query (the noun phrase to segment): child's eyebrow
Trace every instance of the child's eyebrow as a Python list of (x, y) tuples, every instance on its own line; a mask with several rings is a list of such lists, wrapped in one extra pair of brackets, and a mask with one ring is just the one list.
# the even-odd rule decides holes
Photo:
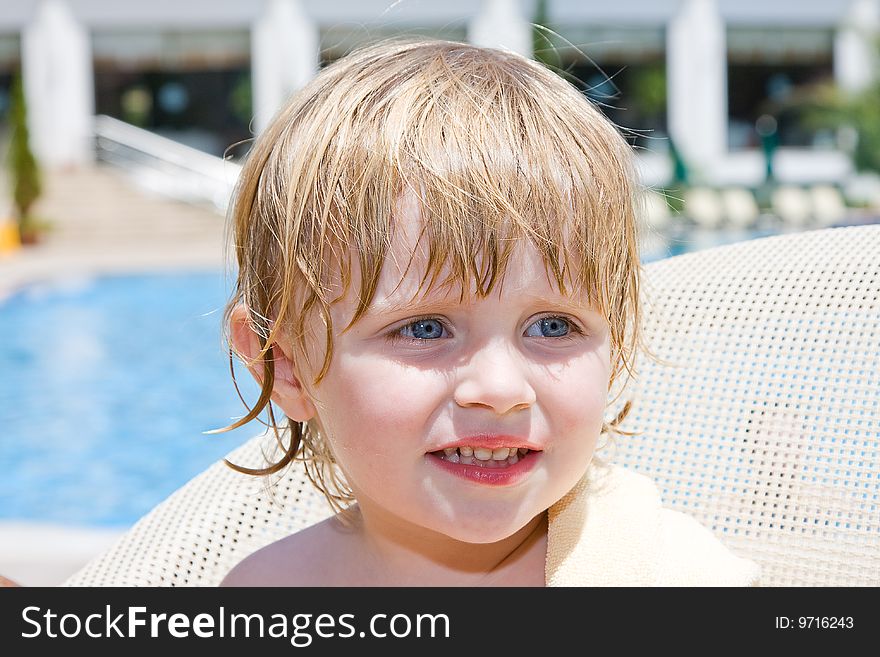
[[(415, 311), (422, 307), (437, 311), (470, 305), (466, 302), (461, 304), (457, 300), (424, 298), (410, 300), (396, 301), (383, 300), (370, 305), (364, 315), (368, 317), (375, 317), (392, 314), (405, 310), (411, 310)], [(528, 294), (530, 295), (516, 295), (516, 301), (526, 306), (539, 305), (566, 309), (572, 312), (588, 313), (599, 313), (598, 309), (591, 303), (583, 303), (565, 296), (551, 296)]]
[(365, 317), (374, 317), (392, 314), (405, 310), (428, 306), (434, 309), (445, 309), (455, 307), (462, 305), (455, 301), (439, 299), (412, 299), (414, 300), (392, 301), (387, 300), (376, 302), (371, 304), (364, 314)]

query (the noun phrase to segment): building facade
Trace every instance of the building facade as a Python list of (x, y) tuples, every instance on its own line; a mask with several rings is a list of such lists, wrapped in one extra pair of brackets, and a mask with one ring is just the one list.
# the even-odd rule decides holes
[[(320, 67), (361, 44), (389, 36), (422, 34), (506, 48), (537, 57), (558, 69), (606, 112), (636, 146), (646, 181), (657, 185), (669, 177), (671, 144), (697, 178), (713, 183), (755, 184), (763, 174), (759, 120), (772, 119), (779, 144), (777, 174), (794, 181), (841, 180), (852, 168), (841, 136), (807, 129), (798, 118), (797, 89), (826, 79), (842, 88), (857, 91), (876, 80), (876, 39), (880, 17), (879, 0), (621, 0), (611, 3), (594, 0), (402, 0), (152, 0), (146, 3), (111, 0), (4, 0), (0, 20), (0, 125), (6, 109), (12, 76), (20, 69), (24, 79), (34, 151), (47, 166), (68, 166), (90, 161), (92, 116), (105, 113), (219, 155), (265, 126), (284, 98), (315, 74)], [(534, 22), (545, 26), (535, 38)]]

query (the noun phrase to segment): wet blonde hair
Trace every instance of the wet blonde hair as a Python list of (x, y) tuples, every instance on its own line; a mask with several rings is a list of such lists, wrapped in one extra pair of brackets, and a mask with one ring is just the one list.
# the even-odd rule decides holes
[[(265, 368), (260, 397), (247, 414), (224, 431), (247, 424), (265, 409), (283, 455), (263, 470), (228, 465), (248, 474), (273, 474), (300, 457), (310, 478), (337, 510), (354, 500), (318, 424), (288, 420), (289, 438), (285, 445), (269, 401), (274, 384), (273, 345), (283, 339), (292, 345), (295, 363), (308, 362), (306, 326), (317, 312), (326, 330), (326, 351), (312, 385), (319, 385), (332, 360), (332, 325), (333, 283), (341, 281), (344, 296), (352, 282), (352, 260), (362, 274), (357, 309), (347, 331), (369, 307), (395, 230), (395, 210), (403, 193), (416, 194), (423, 222), (421, 239), (428, 245), (428, 267), (418, 291), (440, 288), (460, 289), (461, 299), (473, 285), (479, 298), (489, 295), (504, 274), (511, 250), (519, 240), (528, 240), (542, 256), (548, 276), (562, 294), (586, 293), (610, 325), (612, 384), (625, 372), (629, 378), (640, 339), (639, 283), (640, 272), (635, 215), (636, 186), (631, 149), (610, 122), (576, 88), (540, 64), (513, 53), (454, 42), (421, 39), (387, 41), (355, 51), (323, 70), (288, 102), (256, 142), (243, 169), (232, 204), (231, 225), (238, 272), (235, 288), (224, 315), (227, 329), (234, 307), (243, 303), (263, 349), (253, 362)], [(603, 432), (614, 432), (629, 410), (629, 406), (603, 426)], [(443, 265), (449, 265), (449, 277), (438, 281)]]

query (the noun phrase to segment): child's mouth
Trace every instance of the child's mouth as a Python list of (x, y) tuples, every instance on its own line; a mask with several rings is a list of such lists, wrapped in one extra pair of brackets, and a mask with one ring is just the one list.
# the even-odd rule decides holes
[(533, 451), (525, 448), (500, 448), (494, 449), (463, 446), (456, 448), (448, 448), (430, 453), (448, 463), (467, 465), (472, 465), (492, 469), (507, 468), (522, 460)]

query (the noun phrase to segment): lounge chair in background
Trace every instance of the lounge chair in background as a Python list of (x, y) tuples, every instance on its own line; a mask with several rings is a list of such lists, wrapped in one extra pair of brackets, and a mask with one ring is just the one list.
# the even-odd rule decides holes
[[(762, 565), (762, 586), (880, 586), (880, 341), (880, 224), (792, 233), (722, 246), (645, 265), (645, 338), (662, 363), (640, 356), (636, 378), (618, 403), (633, 399), (633, 409), (622, 428), (638, 435), (620, 436), (598, 453), (604, 458), (653, 477), (667, 506), (694, 515), (733, 551)], [(171, 496), (141, 520), (107, 551), (65, 582), (69, 585), (215, 586), (237, 562), (264, 545), (330, 515), (330, 508), (307, 480), (299, 462), (277, 477), (272, 495), (261, 480), (234, 472), (219, 461)], [(275, 440), (264, 435), (254, 438), (229, 456), (234, 462), (251, 467), (265, 466), (261, 449)]]
[(837, 188), (830, 185), (814, 185), (809, 192), (811, 197), (816, 225), (820, 227), (827, 227), (844, 221), (847, 215), (847, 209), (846, 204), (841, 193)]
[(723, 223), (724, 213), (721, 201), (718, 194), (714, 189), (707, 187), (692, 187), (684, 191), (684, 214), (702, 228), (717, 228)]
[(848, 205), (866, 208), (875, 211), (880, 212), (880, 174), (871, 172), (864, 172), (851, 176), (844, 184), (843, 189), (843, 193)]
[(774, 190), (771, 196), (771, 204), (772, 210), (782, 221), (785, 225), (793, 227), (804, 227), (811, 221), (813, 214), (812, 201), (807, 191), (799, 187), (790, 185), (783, 185)]
[(748, 228), (755, 225), (760, 215), (759, 207), (752, 192), (744, 187), (733, 187), (724, 189), (720, 193), (722, 205), (727, 224), (739, 228)]
[(654, 230), (661, 230), (665, 228), (670, 224), (672, 217), (670, 209), (666, 198), (664, 194), (649, 189), (644, 192), (643, 201), (643, 216), (645, 225)]

